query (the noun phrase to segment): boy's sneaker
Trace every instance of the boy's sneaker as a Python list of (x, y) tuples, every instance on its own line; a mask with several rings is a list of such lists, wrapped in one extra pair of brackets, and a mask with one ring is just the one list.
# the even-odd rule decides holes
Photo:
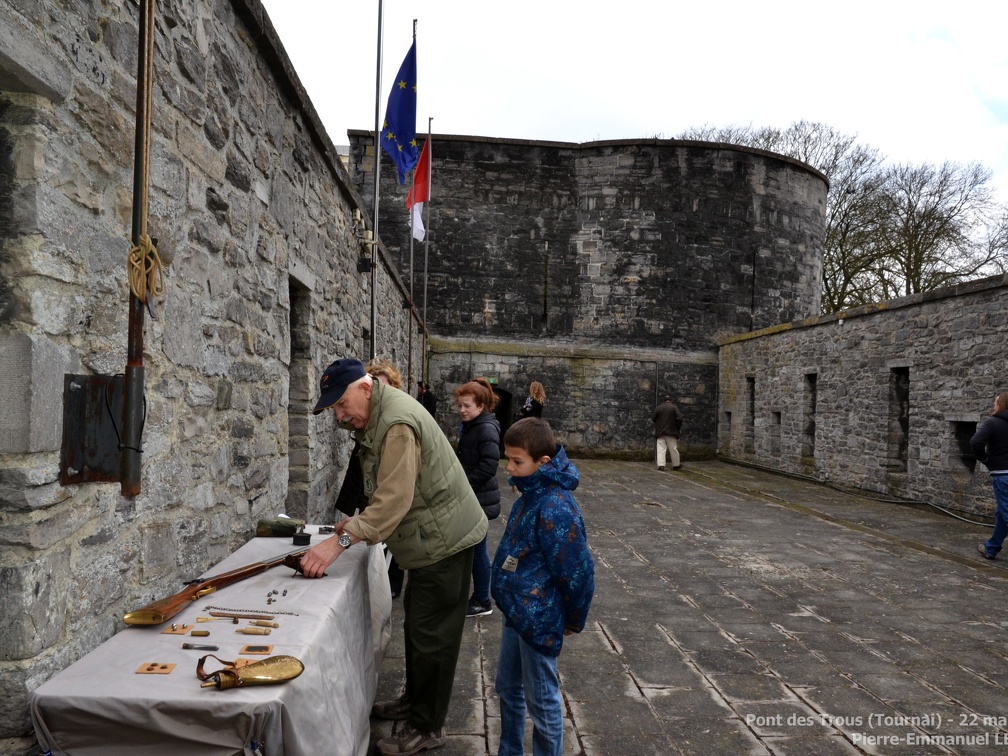
[(467, 608), (466, 617), (472, 617), (490, 615), (492, 612), (492, 606), (490, 601), (482, 602), (474, 596), (469, 599)]
[(381, 719), (394, 721), (407, 719), (410, 711), (410, 702), (403, 693), (396, 699), (390, 701), (378, 702), (374, 703), (371, 712), (372, 716)]
[(413, 726), (406, 724), (399, 732), (382, 739), (377, 744), (379, 753), (388, 756), (412, 756), (422, 751), (440, 748), (444, 746), (444, 727), (434, 732), (424, 732), (416, 730)]

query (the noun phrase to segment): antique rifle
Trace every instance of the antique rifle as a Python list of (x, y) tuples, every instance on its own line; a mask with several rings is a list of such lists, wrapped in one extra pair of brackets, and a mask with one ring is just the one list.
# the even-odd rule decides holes
[(122, 618), (127, 625), (155, 625), (163, 623), (175, 616), (192, 602), (216, 590), (263, 572), (281, 563), (301, 573), (300, 559), (309, 549), (301, 549), (274, 558), (242, 567), (217, 575), (190, 581), (185, 589), (175, 594), (128, 613)]

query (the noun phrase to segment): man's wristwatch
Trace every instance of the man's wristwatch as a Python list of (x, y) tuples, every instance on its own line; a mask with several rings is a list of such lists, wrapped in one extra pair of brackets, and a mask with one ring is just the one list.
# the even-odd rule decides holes
[(349, 548), (352, 544), (351, 538), (349, 534), (344, 532), (339, 535), (338, 540), (339, 545), (345, 550)]

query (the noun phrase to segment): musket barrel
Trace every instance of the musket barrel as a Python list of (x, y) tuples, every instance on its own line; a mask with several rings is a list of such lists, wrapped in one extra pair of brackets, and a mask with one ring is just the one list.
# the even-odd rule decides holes
[(123, 620), (127, 625), (148, 626), (162, 624), (179, 613), (193, 601), (217, 590), (272, 568), (304, 554), (308, 549), (302, 549), (268, 560), (252, 564), (194, 582), (176, 594), (154, 602), (124, 615)]

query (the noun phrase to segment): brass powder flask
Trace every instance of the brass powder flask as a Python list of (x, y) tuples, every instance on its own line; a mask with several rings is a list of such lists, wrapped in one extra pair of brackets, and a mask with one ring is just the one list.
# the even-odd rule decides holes
[[(304, 665), (299, 659), (286, 655), (273, 656), (238, 667), (235, 662), (222, 660), (211, 653), (198, 659), (196, 675), (202, 682), (201, 687), (206, 688), (215, 687), (222, 690), (231, 688), (283, 683), (298, 677), (304, 670)], [(210, 673), (204, 672), (204, 663), (209, 658), (213, 658), (225, 665), (222, 669)]]

